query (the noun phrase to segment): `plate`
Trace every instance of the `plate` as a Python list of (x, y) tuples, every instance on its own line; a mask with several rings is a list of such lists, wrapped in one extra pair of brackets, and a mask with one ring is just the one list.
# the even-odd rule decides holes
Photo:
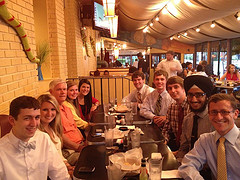
[(127, 112), (129, 109), (128, 110), (127, 106), (121, 105), (122, 106), (118, 106), (114, 108), (116, 112), (123, 113), (123, 112)]

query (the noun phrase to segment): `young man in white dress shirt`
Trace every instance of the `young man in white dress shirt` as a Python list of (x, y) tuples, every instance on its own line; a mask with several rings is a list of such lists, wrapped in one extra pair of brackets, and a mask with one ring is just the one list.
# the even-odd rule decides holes
[[(182, 164), (179, 168), (179, 172), (181, 176), (185, 179), (190, 179), (203, 180), (203, 178), (199, 172), (202, 168), (205, 163), (207, 163), (211, 170), (213, 177), (212, 179), (227, 179), (238, 180), (240, 176), (239, 166), (240, 160), (240, 131), (235, 124), (235, 119), (237, 119), (239, 111), (237, 108), (238, 101), (231, 95), (225, 94), (219, 93), (221, 94), (216, 94), (211, 97), (208, 104), (208, 109), (209, 119), (215, 130), (214, 132), (202, 134), (195, 144), (193, 149), (183, 158)], [(222, 149), (222, 152), (219, 151)]]
[(151, 119), (158, 127), (162, 127), (164, 124), (166, 120), (166, 116), (168, 108), (174, 101), (171, 97), (166, 90), (166, 84), (168, 77), (167, 71), (159, 70), (154, 73), (154, 78), (153, 82), (154, 82), (156, 89), (151, 93), (147, 95), (140, 110), (140, 115), (146, 118), (147, 119)]
[(38, 126), (40, 122), (40, 104), (35, 98), (27, 96), (22, 96), (13, 100), (10, 105), (10, 110), (9, 121), (12, 126), (11, 132), (7, 134), (2, 138), (0, 140), (0, 180), (18, 180), (23, 179), (36, 180), (40, 180), (47, 179), (48, 175), (52, 180), (65, 180), (69, 179), (69, 177), (67, 169), (50, 138), (47, 134), (38, 130)]
[(132, 76), (132, 80), (134, 85), (136, 89), (135, 89), (128, 95), (123, 98), (122, 102), (136, 102), (138, 103), (138, 107), (141, 108), (143, 102), (147, 95), (153, 91), (155, 89), (149, 86), (144, 83), (145, 79), (145, 77), (144, 73), (139, 71), (135, 71)]

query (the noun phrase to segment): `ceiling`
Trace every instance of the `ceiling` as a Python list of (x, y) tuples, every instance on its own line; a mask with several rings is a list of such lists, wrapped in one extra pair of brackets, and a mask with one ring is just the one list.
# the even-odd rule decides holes
[[(117, 0), (116, 5), (117, 12), (119, 16), (119, 30), (133, 32), (141, 31), (148, 25), (147, 33), (151, 36), (157, 39), (163, 39), (172, 37), (178, 41), (190, 44), (194, 44), (203, 42), (235, 38), (240, 36), (240, 23), (235, 16), (240, 13), (240, 0)], [(212, 21), (215, 21), (215, 27), (211, 28)], [(195, 31), (198, 26), (200, 28), (200, 32)], [(154, 20), (158, 16), (159, 21)], [(152, 21), (153, 26), (149, 26)], [(184, 31), (189, 34), (184, 35)], [(180, 38), (176, 37), (180, 34)]]

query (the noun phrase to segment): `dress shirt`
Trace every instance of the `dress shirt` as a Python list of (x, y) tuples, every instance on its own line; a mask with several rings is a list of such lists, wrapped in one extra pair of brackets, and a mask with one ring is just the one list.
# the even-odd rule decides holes
[[(141, 93), (141, 98), (142, 102), (143, 102), (147, 95), (154, 91), (154, 88), (151, 87), (145, 84), (143, 84), (143, 87), (138, 91), (136, 88), (129, 94), (122, 99), (122, 102), (137, 102), (138, 98), (138, 92)], [(138, 107), (141, 108), (142, 106), (142, 104), (138, 104)]]
[(37, 130), (35, 134), (28, 142), (29, 143), (36, 141), (36, 148), (34, 149), (25, 148), (23, 151), (20, 151), (18, 146), (21, 140), (14, 136), (12, 131), (0, 139), (0, 179), (3, 180), (46, 180), (48, 175), (52, 180), (65, 180), (69, 179), (68, 171), (67, 171), (66, 167), (49, 137), (46, 133)]
[(172, 71), (171, 72), (170, 67), (174, 67), (178, 69), (180, 71), (181, 70), (182, 72), (182, 67), (179, 61), (174, 59), (170, 61), (169, 61), (165, 59), (166, 60), (162, 60), (157, 66), (158, 71), (160, 69), (164, 70), (168, 73), (168, 77), (177, 76), (177, 71), (178, 73), (177, 69), (176, 71)]
[[(193, 149), (187, 154), (185, 156), (182, 162), (182, 164), (179, 168), (179, 172), (181, 176), (185, 179), (196, 179), (198, 180), (203, 179), (199, 173), (205, 163), (207, 163), (210, 168), (212, 172), (214, 177), (217, 178), (217, 151), (220, 135), (216, 130), (214, 132), (202, 134), (195, 144)], [(226, 160), (227, 170), (227, 180), (239, 180), (240, 174), (239, 168), (240, 162), (240, 131), (235, 125), (224, 137), (226, 138), (225, 145)]]
[(83, 137), (79, 130), (78, 129), (73, 117), (73, 115), (71, 111), (67, 106), (63, 105), (61, 105), (60, 108), (61, 120), (63, 128), (63, 133), (72, 141), (79, 144), (82, 142), (83, 138)]
[[(180, 143), (180, 147), (178, 152), (176, 156), (178, 158), (183, 158), (183, 156), (191, 150), (191, 140), (193, 124), (193, 115), (194, 117), (195, 113), (191, 112), (185, 116), (183, 122), (182, 129), (182, 133)], [(197, 115), (199, 116), (198, 123), (198, 137), (202, 134), (212, 132), (214, 129), (211, 124), (209, 120), (208, 112), (208, 108), (206, 107), (204, 111), (196, 114)]]
[[(169, 134), (170, 130), (177, 138), (178, 128), (178, 113), (179, 105), (175, 102), (176, 103), (172, 103), (168, 110), (166, 120), (167, 120), (163, 127), (162, 133), (166, 140), (169, 141)], [(185, 98), (185, 99), (181, 105), (180, 105), (183, 109), (183, 113), (185, 117), (190, 111), (189, 106), (189, 104), (187, 102), (187, 98)]]
[(85, 129), (88, 125), (88, 123), (79, 117), (76, 112), (75, 108), (70, 102), (64, 101), (63, 105), (68, 106), (66, 107), (70, 108), (71, 111), (73, 115), (73, 117), (76, 123), (77, 127), (82, 128), (80, 129)]
[[(154, 116), (157, 116), (154, 114), (156, 103), (156, 102), (158, 99), (159, 94), (157, 90), (154, 90), (152, 93), (148, 94), (144, 101), (142, 106), (140, 110), (140, 115), (146, 118), (146, 119), (150, 119), (152, 120)], [(173, 102), (175, 102), (171, 97), (165, 89), (160, 95), (161, 95), (162, 99), (162, 103), (160, 112), (160, 116), (166, 116), (168, 108)]]

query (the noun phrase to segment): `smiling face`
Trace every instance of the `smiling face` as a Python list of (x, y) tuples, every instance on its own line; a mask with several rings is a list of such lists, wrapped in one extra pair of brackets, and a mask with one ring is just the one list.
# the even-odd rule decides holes
[(78, 93), (78, 89), (77, 85), (75, 85), (71, 86), (69, 89), (68, 87), (67, 94), (68, 98), (72, 100), (76, 99), (78, 95), (79, 91)]
[(80, 88), (79, 93), (80, 94), (86, 96), (90, 91), (90, 85), (86, 83), (83, 83)]
[(210, 121), (218, 133), (222, 136), (223, 136), (229, 132), (233, 127), (234, 125), (234, 121), (238, 116), (238, 110), (233, 110), (229, 101), (225, 100), (220, 101), (215, 103), (214, 102), (210, 102), (209, 107), (209, 112), (212, 111), (219, 111), (217, 112), (224, 111), (229, 111), (231, 112), (227, 115), (223, 115), (220, 113), (219, 113), (216, 115), (210, 115), (212, 113), (209, 113), (209, 116)]
[(139, 90), (143, 87), (144, 81), (142, 78), (143, 77), (138, 76), (138, 77), (133, 79), (133, 83), (137, 90)]
[(180, 102), (180, 101), (182, 102), (185, 98), (186, 97), (184, 88), (179, 84), (175, 83), (176, 84), (169, 84), (167, 88), (167, 90), (170, 95), (176, 102)]
[[(204, 94), (204, 93), (201, 89), (196, 87), (197, 88), (192, 88), (188, 91), (187, 100), (189, 104), (192, 111), (195, 112), (201, 112), (205, 110), (207, 103), (207, 96), (205, 95), (198, 97), (195, 96), (195, 95), (200, 94)], [(194, 95), (193, 97), (189, 96), (191, 95)]]
[(159, 93), (163, 92), (166, 88), (166, 81), (167, 81), (165, 76), (161, 75), (157, 76), (155, 76), (153, 81), (155, 85), (157, 90), (158, 90)]
[(56, 110), (56, 109), (52, 103), (48, 102), (43, 102), (40, 109), (41, 119), (41, 123), (44, 124), (48, 124), (52, 121), (53, 121), (56, 116), (57, 111)]
[(9, 116), (9, 121), (12, 126), (13, 126), (12, 130), (14, 135), (21, 140), (26, 142), (32, 137), (33, 137), (37, 129), (40, 122), (40, 111), (39, 109), (33, 110), (35, 109), (31, 109), (25, 108), (27, 109), (20, 109), (20, 111), (17, 117), (17, 119), (15, 119), (11, 116)]
[(50, 93), (54, 96), (60, 105), (66, 100), (67, 94), (67, 84), (65, 83), (61, 83), (57, 84), (53, 89), (50, 89)]

